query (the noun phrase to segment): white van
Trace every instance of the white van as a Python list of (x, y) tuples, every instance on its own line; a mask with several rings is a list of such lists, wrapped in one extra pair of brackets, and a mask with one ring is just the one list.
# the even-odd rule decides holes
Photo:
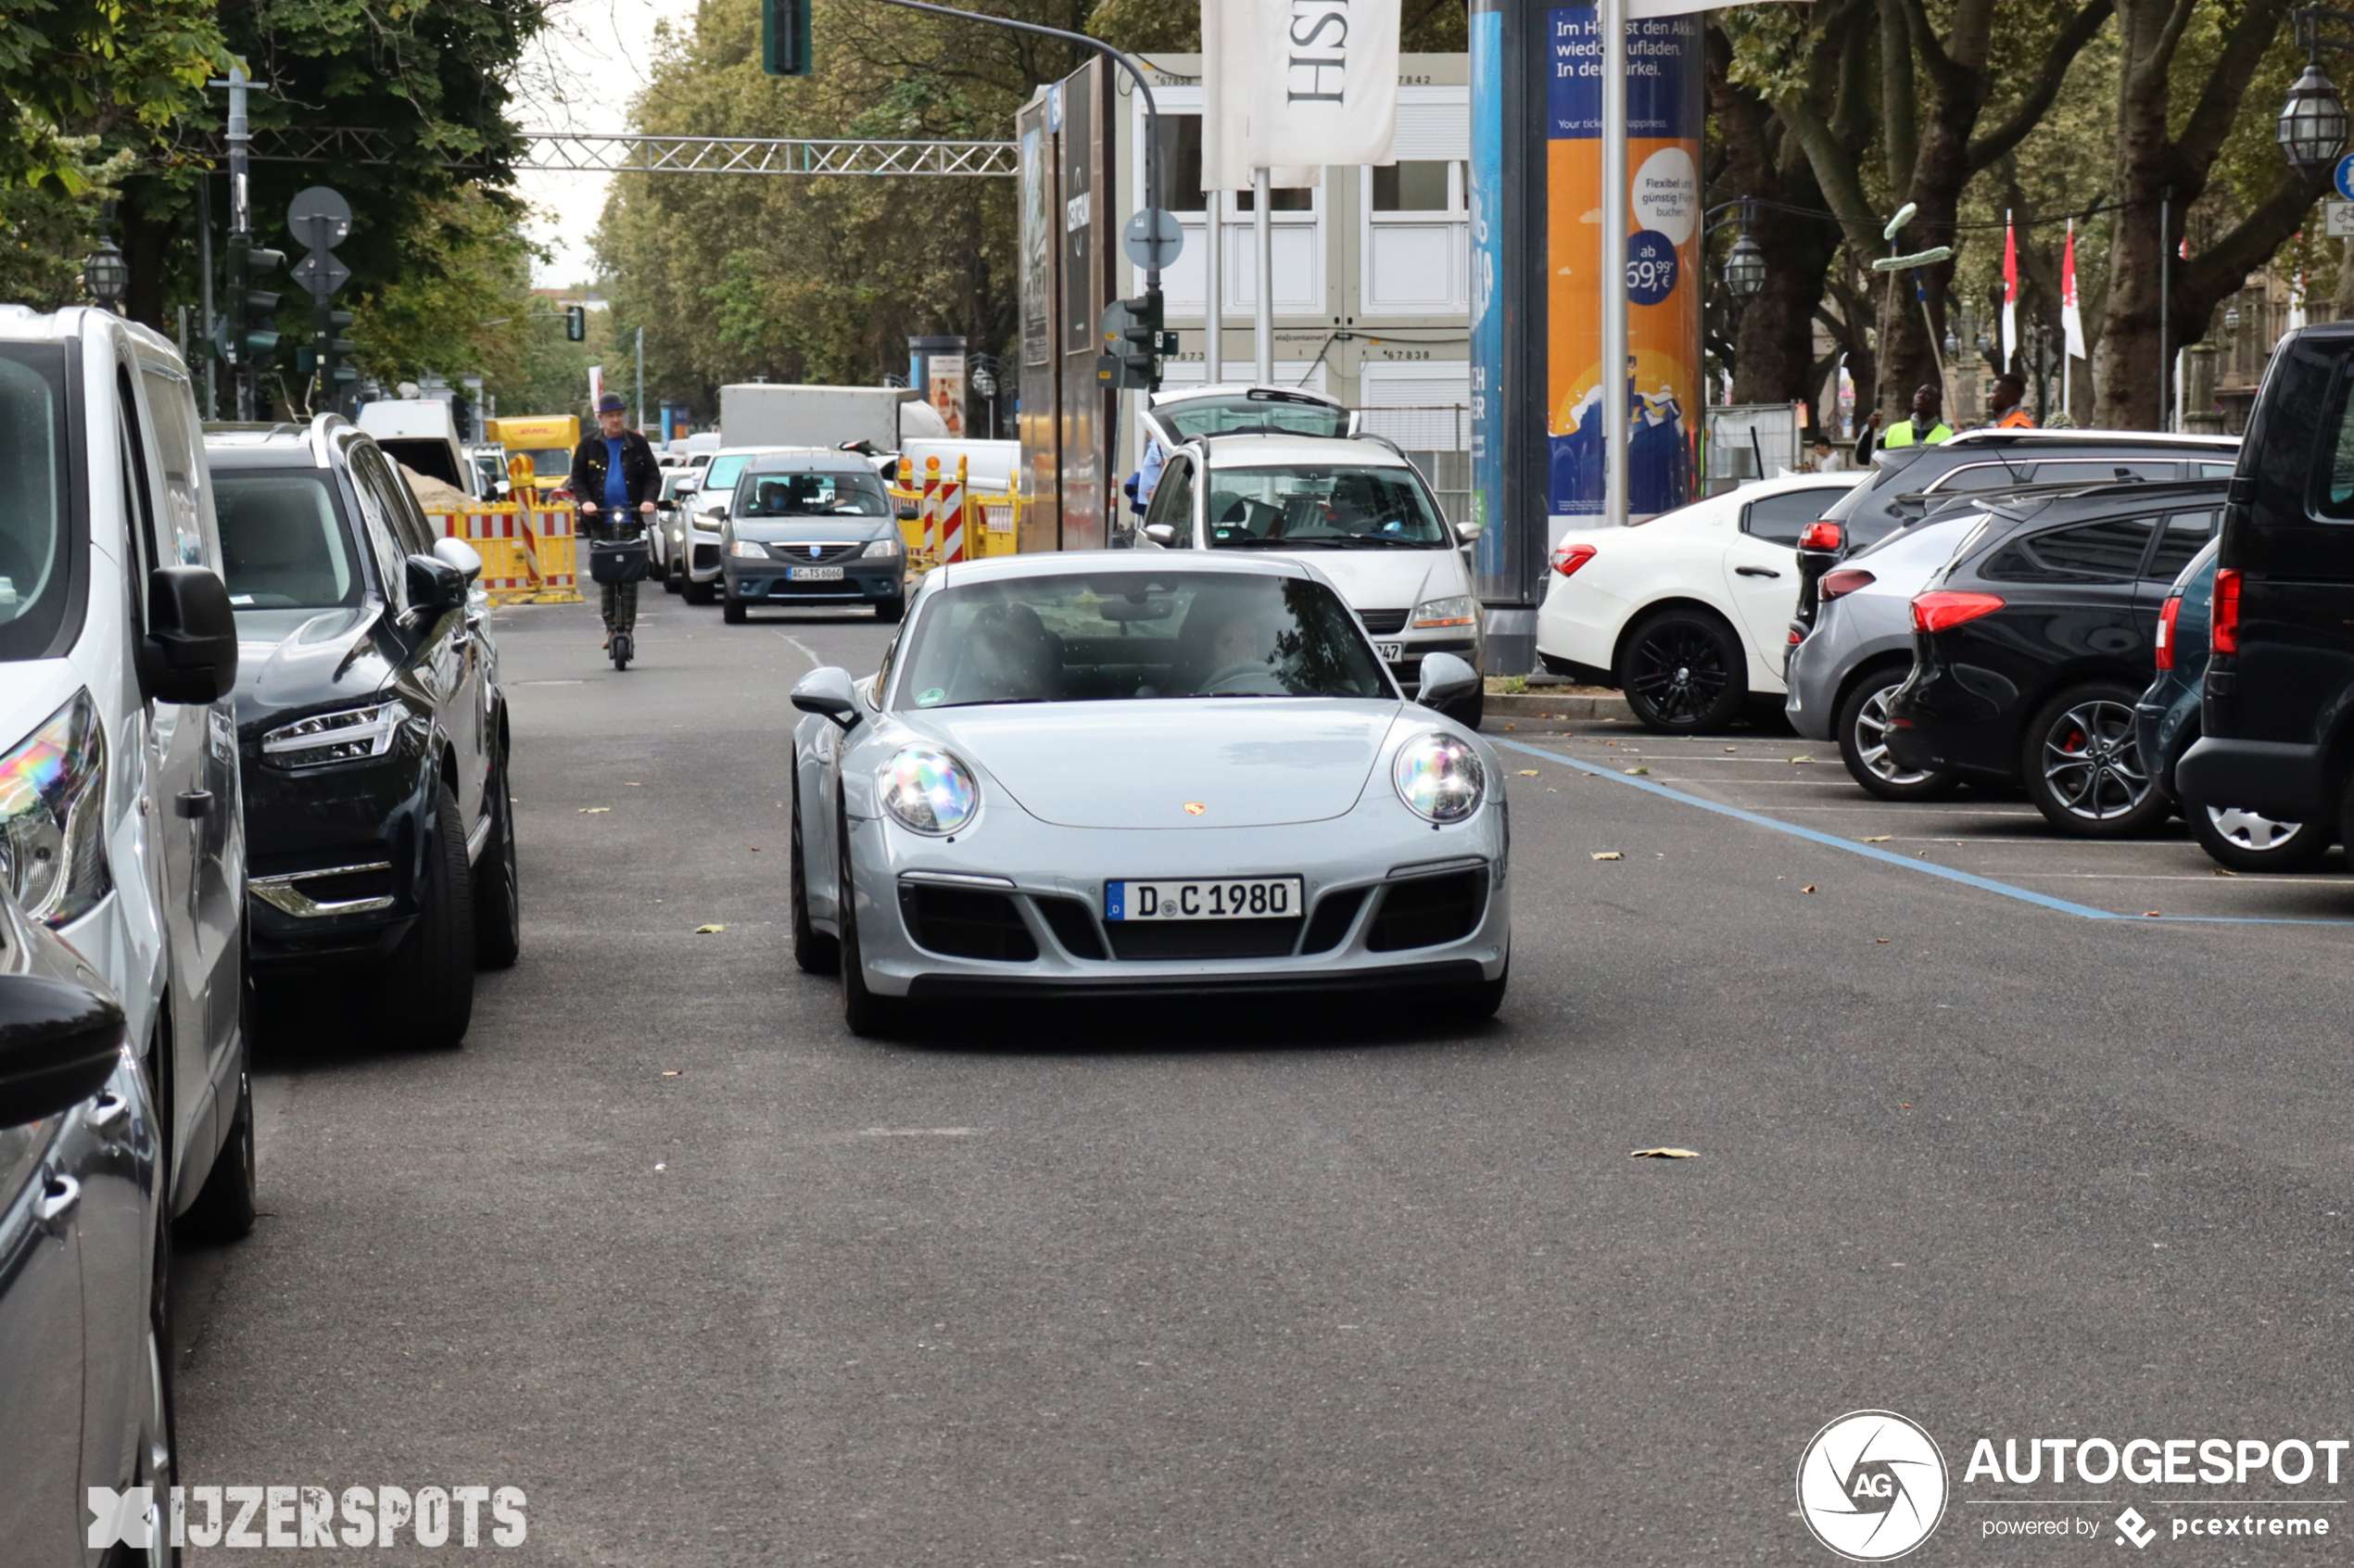
[(414, 473), (447, 484), (478, 500), (489, 499), (484, 477), (467, 457), (449, 403), (432, 398), (378, 400), (361, 406), (356, 423), (361, 430), (373, 437), (378, 447), (389, 457)]
[(189, 373), (166, 338), (101, 310), (72, 309), (48, 314), (0, 304), (0, 472), (9, 478), (9, 503), (0, 513), (0, 871), (26, 913), (69, 942), (120, 1001), (165, 1123), (171, 1212), (210, 1237), (242, 1235), (253, 1218), (253, 1121), (247, 1068), (244, 834), (234, 690), (237, 628), (223, 580), (210, 482)]

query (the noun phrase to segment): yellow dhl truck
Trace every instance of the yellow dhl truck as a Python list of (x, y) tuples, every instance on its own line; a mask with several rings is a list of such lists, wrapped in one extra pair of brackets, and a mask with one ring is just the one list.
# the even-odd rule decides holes
[(531, 487), (544, 500), (567, 483), (574, 452), (581, 437), (577, 416), (494, 417), (485, 422), (487, 438), (504, 447), (511, 463), (517, 457), (528, 459), (532, 466)]

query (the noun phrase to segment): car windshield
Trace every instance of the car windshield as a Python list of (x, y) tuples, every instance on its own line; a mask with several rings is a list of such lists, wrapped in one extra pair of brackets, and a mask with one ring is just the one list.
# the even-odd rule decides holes
[(234, 609), (325, 608), (357, 603), (362, 588), (356, 561), (323, 474), (305, 470), (215, 472), (216, 500), (226, 585)]
[(1223, 434), (1273, 434), (1324, 437), (1347, 436), (1349, 412), (1324, 401), (1280, 392), (1258, 391), (1187, 398), (1156, 407), (1153, 414), (1183, 441)]
[(562, 479), (569, 475), (573, 453), (561, 448), (526, 449), (521, 454), (531, 461), (535, 480)]
[(752, 460), (751, 453), (714, 458), (705, 467), (699, 471), (701, 492), (707, 496), (717, 495), (724, 496), (732, 490), (740, 474)]
[(829, 472), (769, 473), (748, 474), (740, 484), (734, 504), (740, 517), (832, 516), (844, 515), (881, 517), (892, 515), (892, 502), (880, 479), (870, 473)]
[(0, 346), (0, 474), (7, 475), (7, 494), (0, 505), (0, 661), (40, 657), (47, 650), (68, 609), (70, 514), (65, 426), (65, 358), (62, 349), (47, 345)]
[(1213, 548), (1444, 548), (1453, 542), (1449, 531), (1410, 469), (1398, 467), (1299, 465), (1296, 466), (1213, 469), (1209, 476), (1208, 535)]
[(917, 623), (898, 679), (898, 706), (918, 709), (1009, 703), (1218, 697), (1392, 698), (1394, 689), (1347, 606), (1323, 584), (1301, 578), (1254, 574), (1172, 572), (1046, 575), (954, 586), (931, 600)]

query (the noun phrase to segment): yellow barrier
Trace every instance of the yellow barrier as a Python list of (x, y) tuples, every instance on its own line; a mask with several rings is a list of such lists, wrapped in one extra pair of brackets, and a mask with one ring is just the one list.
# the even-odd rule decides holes
[(482, 583), (493, 603), (581, 603), (576, 579), (575, 513), (569, 503), (524, 505), (509, 502), (428, 512), (428, 519), (444, 537), (463, 539), (484, 558)]
[[(1019, 517), (1027, 500), (1018, 494), (988, 495), (967, 492), (963, 540), (963, 560), (985, 559), (1019, 552)], [(917, 516), (900, 518), (900, 530), (908, 550), (910, 571), (921, 573), (941, 563), (942, 550), (939, 539), (927, 539), (921, 509), (925, 495), (919, 487), (890, 487), (894, 503), (908, 503), (918, 508)]]

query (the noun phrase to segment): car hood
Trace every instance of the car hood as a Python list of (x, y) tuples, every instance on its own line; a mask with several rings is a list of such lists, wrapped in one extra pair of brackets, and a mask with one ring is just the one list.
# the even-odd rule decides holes
[(1348, 604), (1360, 612), (1388, 609), (1411, 610), (1425, 600), (1472, 592), (1459, 555), (1453, 549), (1338, 549), (1297, 550), (1290, 558), (1310, 565), (1329, 579)]
[(886, 530), (895, 535), (897, 527), (893, 519), (868, 515), (843, 515), (836, 517), (766, 518), (739, 518), (734, 521), (733, 533), (737, 538), (765, 543), (842, 542), (884, 537)]
[[(0, 678), (0, 754), (11, 751), (73, 698), (82, 686), (78, 669), (70, 659), (58, 658), (6, 664), (5, 678)], [(109, 745), (124, 744), (120, 737), (108, 736)], [(106, 704), (99, 704), (102, 715), (109, 712)]]
[(983, 772), (1031, 816), (1071, 828), (1199, 829), (1305, 823), (1340, 816), (1354, 807), (1404, 705), (1394, 700), (1209, 698), (946, 709), (896, 715), (910, 728), (948, 748)]
[(391, 673), (392, 664), (376, 643), (383, 607), (365, 604), (336, 609), (247, 610), (236, 613), (240, 643), (235, 700), (240, 728), (286, 710), (324, 707), (341, 701), (362, 702), (382, 689)]

